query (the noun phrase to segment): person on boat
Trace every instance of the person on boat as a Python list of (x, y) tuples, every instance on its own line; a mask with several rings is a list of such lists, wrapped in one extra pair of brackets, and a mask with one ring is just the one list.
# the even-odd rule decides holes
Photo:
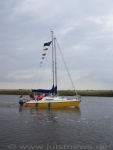
[(30, 99), (35, 100), (34, 94), (33, 91), (30, 95)]
[(24, 96), (23, 98), (23, 95), (20, 95), (20, 100), (23, 100)]
[(40, 93), (38, 97), (37, 95), (37, 99), (38, 101), (41, 100), (41, 96)]
[(45, 94), (41, 94), (43, 95), (39, 95), (37, 98), (37, 100), (40, 100), (44, 98)]

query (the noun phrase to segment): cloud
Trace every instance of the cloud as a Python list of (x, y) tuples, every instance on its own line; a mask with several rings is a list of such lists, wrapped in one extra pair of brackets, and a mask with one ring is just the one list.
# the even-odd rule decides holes
[[(43, 43), (51, 41), (51, 36), (50, 29), (54, 30), (54, 32), (68, 68), (74, 82), (76, 89), (113, 89), (112, 81), (113, 83), (112, 76), (113, 75), (112, 66), (113, 61), (112, 58), (113, 54), (112, 50), (113, 44), (112, 45), (113, 33), (113, 21), (112, 17), (113, 13), (112, 5), (113, 3), (112, 1), (98, 0), (93, 1), (87, 0), (88, 1), (71, 0), (71, 2), (67, 0), (57, 1), (59, 0), (31, 0), (12, 0), (8, 1), (5, 0), (0, 2), (0, 66), (1, 73), (0, 74), (0, 88), (26, 88), (30, 87), (33, 83), (35, 75), (37, 71), (41, 60), (41, 56), (43, 52)], [(57, 57), (58, 73), (58, 77), (60, 85), (58, 87), (62, 89), (65, 88), (69, 89), (70, 85), (63, 62), (61, 59), (60, 53), (61, 52), (57, 51), (58, 56)], [(51, 56), (50, 52), (49, 52), (44, 71), (45, 71), (42, 82), (41, 86), (45, 86), (49, 87), (50, 82), (51, 66)], [(40, 80), (37, 76), (37, 82)]]

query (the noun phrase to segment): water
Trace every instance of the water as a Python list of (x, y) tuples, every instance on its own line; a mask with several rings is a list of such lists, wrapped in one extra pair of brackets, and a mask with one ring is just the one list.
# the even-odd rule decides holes
[(8, 95), (0, 95), (0, 150), (10, 150), (14, 149), (19, 150), (24, 149), (28, 150), (28, 149), (57, 150), (76, 150), (74, 149), (80, 150), (84, 149), (89, 150), (96, 150), (100, 149), (105, 150), (105, 149), (109, 150), (113, 150), (113, 141), (112, 143), (113, 135), (113, 98), (97, 97), (82, 97), (82, 101), (79, 108), (59, 109), (40, 109), (34, 108), (20, 107), (18, 103), (19, 96), (12, 95), (14, 96)]

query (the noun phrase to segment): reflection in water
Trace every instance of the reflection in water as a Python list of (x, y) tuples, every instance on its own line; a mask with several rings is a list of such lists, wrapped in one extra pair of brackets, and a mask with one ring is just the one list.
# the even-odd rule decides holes
[(29, 118), (25, 121), (30, 122), (37, 124), (45, 124), (47, 125), (49, 123), (54, 123), (52, 124), (53, 126), (55, 122), (56, 124), (57, 122), (57, 126), (58, 128), (58, 124), (69, 122), (71, 123), (75, 121), (77, 121), (78, 118), (80, 118), (81, 114), (80, 108), (79, 107), (73, 108), (55, 109), (41, 109), (29, 107), (24, 107), (20, 106), (19, 109), (20, 118), (26, 118), (24, 117)]
[[(76, 119), (76, 116), (78, 116), (82, 113), (80, 113), (80, 108), (75, 108), (53, 109), (42, 109), (27, 107), (21, 107), (20, 105), (19, 110), (19, 112), (21, 117), (19, 118), (23, 118), (22, 121), (23, 119), (29, 128), (30, 126), (29, 132), (32, 133), (32, 131), (35, 131), (37, 134), (38, 137), (40, 134), (40, 139), (43, 139), (43, 142), (42, 140), (40, 141), (41, 143), (52, 144), (50, 143), (57, 144), (62, 144), (61, 135), (60, 135), (62, 131), (62, 126), (64, 125), (68, 126), (68, 122), (70, 122), (69, 120), (70, 116), (74, 119)], [(38, 138), (39, 140), (39, 137)]]
[(80, 108), (79, 107), (71, 108), (64, 108), (60, 109), (62, 108), (59, 108), (55, 109), (57, 108), (53, 109), (48, 108), (48, 109), (39, 108), (35, 107), (37, 108), (33, 107), (27, 107), (19, 106), (19, 112), (26, 111), (26, 110), (30, 110), (31, 113), (36, 112), (34, 111), (38, 112), (42, 111), (46, 113), (48, 112), (52, 112), (55, 113), (56, 112), (65, 113), (69, 112), (67, 113), (75, 113), (79, 115), (81, 114)]
[(20, 113), (25, 112), (25, 111), (30, 112), (31, 116), (32, 115), (45, 116), (43, 115), (48, 116), (50, 116), (49, 119), (52, 118), (50, 119), (56, 118), (54, 117), (58, 115), (56, 114), (69, 114), (67, 115), (72, 114), (74, 114), (79, 116), (80, 114), (81, 116), (81, 111), (79, 107), (71, 108), (65, 108), (59, 109), (61, 108), (55, 109), (40, 109), (31, 107), (27, 107), (19, 106), (19, 111)]

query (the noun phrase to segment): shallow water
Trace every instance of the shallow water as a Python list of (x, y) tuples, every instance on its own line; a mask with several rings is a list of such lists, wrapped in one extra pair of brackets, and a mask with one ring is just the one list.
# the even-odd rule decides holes
[(68, 150), (78, 149), (82, 150), (83, 149), (94, 149), (92, 150), (100, 149), (104, 149), (113, 150), (113, 141), (112, 143), (113, 135), (113, 98), (97, 97), (82, 97), (82, 101), (79, 107), (75, 108), (57, 109), (42, 109), (34, 108), (20, 107), (18, 103), (19, 99), (19, 96), (11, 95), (0, 95), (0, 150), (17, 149), (15, 150), (26, 149), (37, 149), (48, 150), (52, 149), (56, 150), (60, 149), (64, 150), (64, 149)]

